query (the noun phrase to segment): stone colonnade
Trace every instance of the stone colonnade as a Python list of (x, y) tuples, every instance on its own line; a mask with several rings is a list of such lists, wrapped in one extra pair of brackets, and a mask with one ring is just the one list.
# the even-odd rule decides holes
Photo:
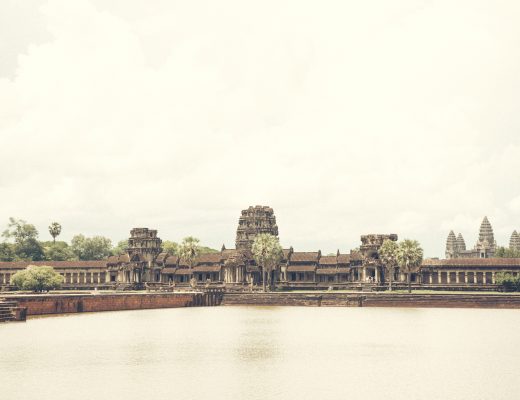
[[(87, 269), (82, 269), (81, 271), (73, 270), (56, 270), (63, 278), (63, 284), (103, 284), (109, 282), (109, 274), (106, 270), (96, 269), (91, 270)], [(6, 285), (10, 284), (11, 278), (18, 270), (13, 270), (9, 272), (0, 272), (0, 285)]]

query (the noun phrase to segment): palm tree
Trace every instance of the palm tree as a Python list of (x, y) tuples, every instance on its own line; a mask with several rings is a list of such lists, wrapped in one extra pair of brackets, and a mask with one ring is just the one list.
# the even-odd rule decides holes
[(378, 252), (379, 253), (379, 257), (388, 271), (389, 279), (389, 290), (392, 291), (392, 285), (395, 268), (397, 265), (397, 252), (399, 246), (396, 241), (386, 239), (383, 243)]
[(407, 275), (408, 293), (411, 293), (411, 273), (416, 272), (419, 268), (422, 262), (423, 258), (423, 250), (420, 246), (419, 241), (406, 239), (399, 244), (397, 252), (397, 260), (400, 267)]
[(193, 268), (194, 260), (200, 253), (199, 239), (190, 236), (183, 239), (182, 243), (178, 246), (178, 252), (179, 258), (187, 263), (190, 268)]
[(53, 237), (53, 243), (55, 243), (55, 241), (56, 237), (60, 235), (62, 229), (61, 225), (57, 222), (54, 222), (48, 227), (50, 235)]
[(252, 249), (253, 257), (255, 261), (262, 269), (263, 292), (266, 292), (266, 275), (268, 276), (269, 284), (269, 288), (271, 285), (271, 271), (277, 266), (283, 255), (283, 251), (278, 239), (276, 236), (266, 233), (258, 234), (253, 242)]

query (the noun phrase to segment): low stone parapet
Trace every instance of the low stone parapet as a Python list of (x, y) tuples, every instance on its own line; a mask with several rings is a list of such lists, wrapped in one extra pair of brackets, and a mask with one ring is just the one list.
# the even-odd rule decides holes
[(439, 308), (520, 308), (520, 295), (498, 294), (413, 294), (382, 293), (378, 292), (356, 293), (313, 292), (315, 293), (224, 293), (221, 305), (253, 305), (276, 306), (325, 306), (348, 307), (416, 307)]
[(31, 295), (9, 296), (9, 299), (17, 301), (19, 306), (27, 309), (26, 315), (30, 316), (35, 315), (92, 312), (149, 309), (189, 307), (211, 305), (218, 305), (210, 297), (201, 292), (197, 293), (122, 293), (104, 294), (53, 294)]

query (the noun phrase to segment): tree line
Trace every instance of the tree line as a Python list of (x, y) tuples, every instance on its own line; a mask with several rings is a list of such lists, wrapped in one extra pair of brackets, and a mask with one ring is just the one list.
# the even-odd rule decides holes
[[(0, 243), (0, 261), (64, 261), (87, 260), (101, 260), (113, 255), (123, 254), (128, 246), (128, 240), (122, 240), (113, 245), (111, 239), (98, 235), (90, 237), (80, 234), (73, 236), (70, 242), (56, 240), (62, 232), (62, 226), (57, 222), (52, 222), (48, 228), (52, 241), (39, 241), (39, 233), (35, 226), (21, 219), (16, 219), (11, 217), (6, 228), (2, 234), (3, 242)], [(163, 251), (175, 255), (179, 254), (180, 244), (167, 240), (162, 243)], [(201, 253), (218, 252), (217, 250), (204, 246), (199, 246), (197, 241), (198, 251)]]

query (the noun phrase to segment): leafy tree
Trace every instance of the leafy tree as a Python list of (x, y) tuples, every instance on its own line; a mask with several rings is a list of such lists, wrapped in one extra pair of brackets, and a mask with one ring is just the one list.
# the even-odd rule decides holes
[(71, 248), (75, 255), (81, 260), (101, 260), (111, 255), (112, 245), (110, 239), (100, 236), (95, 236), (91, 238), (88, 238), (81, 234), (73, 237), (71, 241)]
[(269, 289), (271, 286), (271, 271), (276, 268), (283, 255), (283, 251), (278, 238), (275, 236), (267, 233), (263, 233), (256, 236), (252, 246), (253, 257), (255, 261), (262, 269), (263, 291), (266, 292), (266, 275), (269, 282)]
[(408, 293), (411, 293), (411, 273), (418, 271), (423, 259), (423, 250), (420, 246), (419, 241), (406, 239), (399, 244), (397, 252), (397, 261), (400, 268), (403, 272), (407, 274)]
[(206, 246), (200, 246), (200, 252), (201, 254), (214, 253), (219, 253), (220, 251), (216, 249), (211, 248)]
[(520, 250), (503, 247), (501, 246), (496, 249), (495, 253), (495, 257), (504, 258), (520, 258)]
[(495, 275), (495, 281), (497, 285), (501, 286), (504, 291), (520, 291), (520, 276), (514, 277), (512, 274), (504, 272), (500, 272)]
[(59, 274), (50, 266), (28, 266), (25, 270), (19, 271), (12, 276), (11, 282), (20, 289), (26, 290), (30, 290), (38, 292), (48, 291), (49, 290), (59, 288), (63, 282), (63, 277)]
[(125, 253), (128, 247), (128, 240), (122, 240), (118, 242), (116, 246), (111, 249), (112, 256), (113, 255), (119, 255)]
[(396, 241), (386, 239), (383, 243), (378, 252), (379, 256), (385, 267), (388, 271), (389, 279), (389, 290), (392, 291), (392, 287), (394, 272), (398, 264), (397, 257), (397, 253), (399, 246)]
[(12, 261), (15, 259), (14, 246), (10, 243), (9, 243), (3, 242), (5, 243), (0, 243), (0, 261)]
[(53, 243), (54, 241), (55, 243), (56, 237), (60, 235), (62, 229), (61, 225), (57, 222), (53, 222), (49, 227), (48, 226), (49, 232), (53, 239)]
[(38, 241), (38, 232), (34, 225), (26, 223), (26, 221), (20, 219), (16, 219), (11, 217), (8, 224), (8, 228), (3, 232), (2, 236), (8, 240), (13, 240), (13, 248), (15, 259), (38, 261), (39, 260), (43, 260), (44, 254), (43, 249)]
[(49, 241), (47, 242), (42, 242), (40, 243), (44, 249), (45, 259), (51, 261), (60, 261), (77, 260), (78, 258), (74, 253), (72, 249), (66, 242), (62, 241)]
[(162, 246), (164, 252), (168, 253), (172, 255), (177, 255), (178, 253), (179, 244), (175, 242), (166, 240), (164, 241), (163, 241), (161, 246)]
[(182, 243), (178, 246), (178, 254), (180, 259), (188, 264), (191, 269), (194, 263), (195, 259), (200, 253), (199, 239), (190, 236), (183, 239)]

